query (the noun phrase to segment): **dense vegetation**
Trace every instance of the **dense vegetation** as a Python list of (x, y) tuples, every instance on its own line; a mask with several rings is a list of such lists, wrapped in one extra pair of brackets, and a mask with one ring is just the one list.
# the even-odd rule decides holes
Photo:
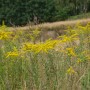
[(0, 3), (0, 23), (1, 23), (3, 19), (5, 21), (7, 25), (24, 25), (30, 22), (38, 23), (45, 22), (50, 22), (60, 20), (64, 20), (68, 18), (70, 16), (77, 15), (81, 13), (85, 13), (90, 11), (90, 0), (1, 0)]
[(72, 20), (85, 19), (89, 19), (90, 17), (90, 13), (83, 13), (78, 15), (72, 16), (71, 15), (68, 19), (68, 20)]
[(72, 29), (69, 27), (65, 35), (59, 36), (57, 40), (51, 40), (51, 39), (44, 42), (38, 42), (38, 43), (35, 41), (39, 36), (41, 32), (37, 29), (31, 32), (31, 30), (20, 30), (12, 31), (7, 27), (4, 25), (3, 24), (0, 28), (0, 90), (90, 90), (90, 24), (88, 23), (87, 25), (83, 27), (81, 24), (77, 24), (77, 26), (76, 27)]

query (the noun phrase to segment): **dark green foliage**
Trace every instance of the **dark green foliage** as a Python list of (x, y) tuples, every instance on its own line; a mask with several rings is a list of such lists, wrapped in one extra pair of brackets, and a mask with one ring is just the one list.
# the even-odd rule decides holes
[(70, 16), (76, 15), (81, 13), (85, 13), (90, 11), (90, 0), (0, 0), (0, 25), (3, 20), (4, 20), (7, 25), (25, 25), (30, 22), (33, 22), (35, 24), (45, 22), (51, 22), (59, 20), (64, 20), (68, 18)]

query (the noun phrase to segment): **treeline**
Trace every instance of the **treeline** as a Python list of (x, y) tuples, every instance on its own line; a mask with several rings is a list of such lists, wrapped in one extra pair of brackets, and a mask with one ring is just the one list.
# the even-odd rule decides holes
[(64, 20), (71, 16), (80, 14), (81, 13), (85, 13), (90, 11), (90, 0), (0, 0), (0, 24), (1, 24), (3, 20), (4, 20), (7, 25), (26, 25), (28, 23), (33, 22), (35, 24), (45, 22), (51, 22), (55, 21)]

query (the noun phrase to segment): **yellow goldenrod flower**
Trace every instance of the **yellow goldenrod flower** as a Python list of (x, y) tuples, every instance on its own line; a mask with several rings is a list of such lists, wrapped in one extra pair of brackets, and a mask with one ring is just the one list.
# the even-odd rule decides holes
[(23, 46), (22, 50), (23, 49), (25, 51), (31, 51), (31, 50), (33, 46), (33, 44), (31, 43), (24, 43)]
[(46, 43), (40, 44), (39, 48), (39, 52), (44, 52), (48, 53), (48, 51), (54, 49), (54, 48), (58, 42), (58, 40), (47, 40), (49, 41), (44, 42)]
[(77, 35), (78, 37), (78, 34), (73, 34), (69, 36), (64, 35), (59, 37), (63, 40), (60, 40), (65, 43), (66, 42), (71, 42), (77, 40), (78, 39)]
[(78, 59), (77, 62), (78, 64), (84, 62), (80, 59)]
[(70, 41), (70, 38), (65, 35), (61, 36), (62, 38), (62, 42), (65, 42)]
[(19, 56), (20, 53), (19, 52), (16, 48), (15, 46), (13, 49), (13, 51), (10, 51), (6, 53), (6, 58), (11, 57), (15, 57)]
[(9, 39), (11, 34), (13, 33), (11, 32), (0, 31), (0, 40), (4, 40)]
[(31, 43), (26, 43), (24, 44), (22, 49), (25, 51), (29, 51), (37, 53), (41, 52), (45, 52), (46, 53), (50, 50), (54, 49), (54, 48), (58, 41), (57, 40), (53, 40), (51, 41), (47, 41), (44, 43), (33, 44)]
[(68, 55), (71, 56), (76, 56), (75, 52), (73, 48), (66, 48), (67, 52)]
[(15, 57), (19, 56), (19, 53), (15, 51), (9, 51), (11, 52), (7, 52), (7, 54), (6, 58), (13, 56)]
[(72, 67), (70, 67), (69, 69), (68, 67), (67, 73), (71, 75), (71, 74), (75, 74), (76, 73)]
[(90, 62), (90, 55), (88, 55), (86, 56), (87, 60), (89, 60)]

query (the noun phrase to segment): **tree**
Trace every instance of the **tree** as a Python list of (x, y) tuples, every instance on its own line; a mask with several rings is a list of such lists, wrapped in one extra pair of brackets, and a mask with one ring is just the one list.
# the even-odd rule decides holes
[(77, 15), (81, 13), (85, 13), (90, 11), (90, 0), (1, 0), (0, 3), (0, 24), (3, 20), (5, 21), (7, 25), (25, 25), (29, 22), (34, 22), (35, 24), (45, 22), (51, 22), (59, 20), (65, 20), (69, 17), (75, 15)]

